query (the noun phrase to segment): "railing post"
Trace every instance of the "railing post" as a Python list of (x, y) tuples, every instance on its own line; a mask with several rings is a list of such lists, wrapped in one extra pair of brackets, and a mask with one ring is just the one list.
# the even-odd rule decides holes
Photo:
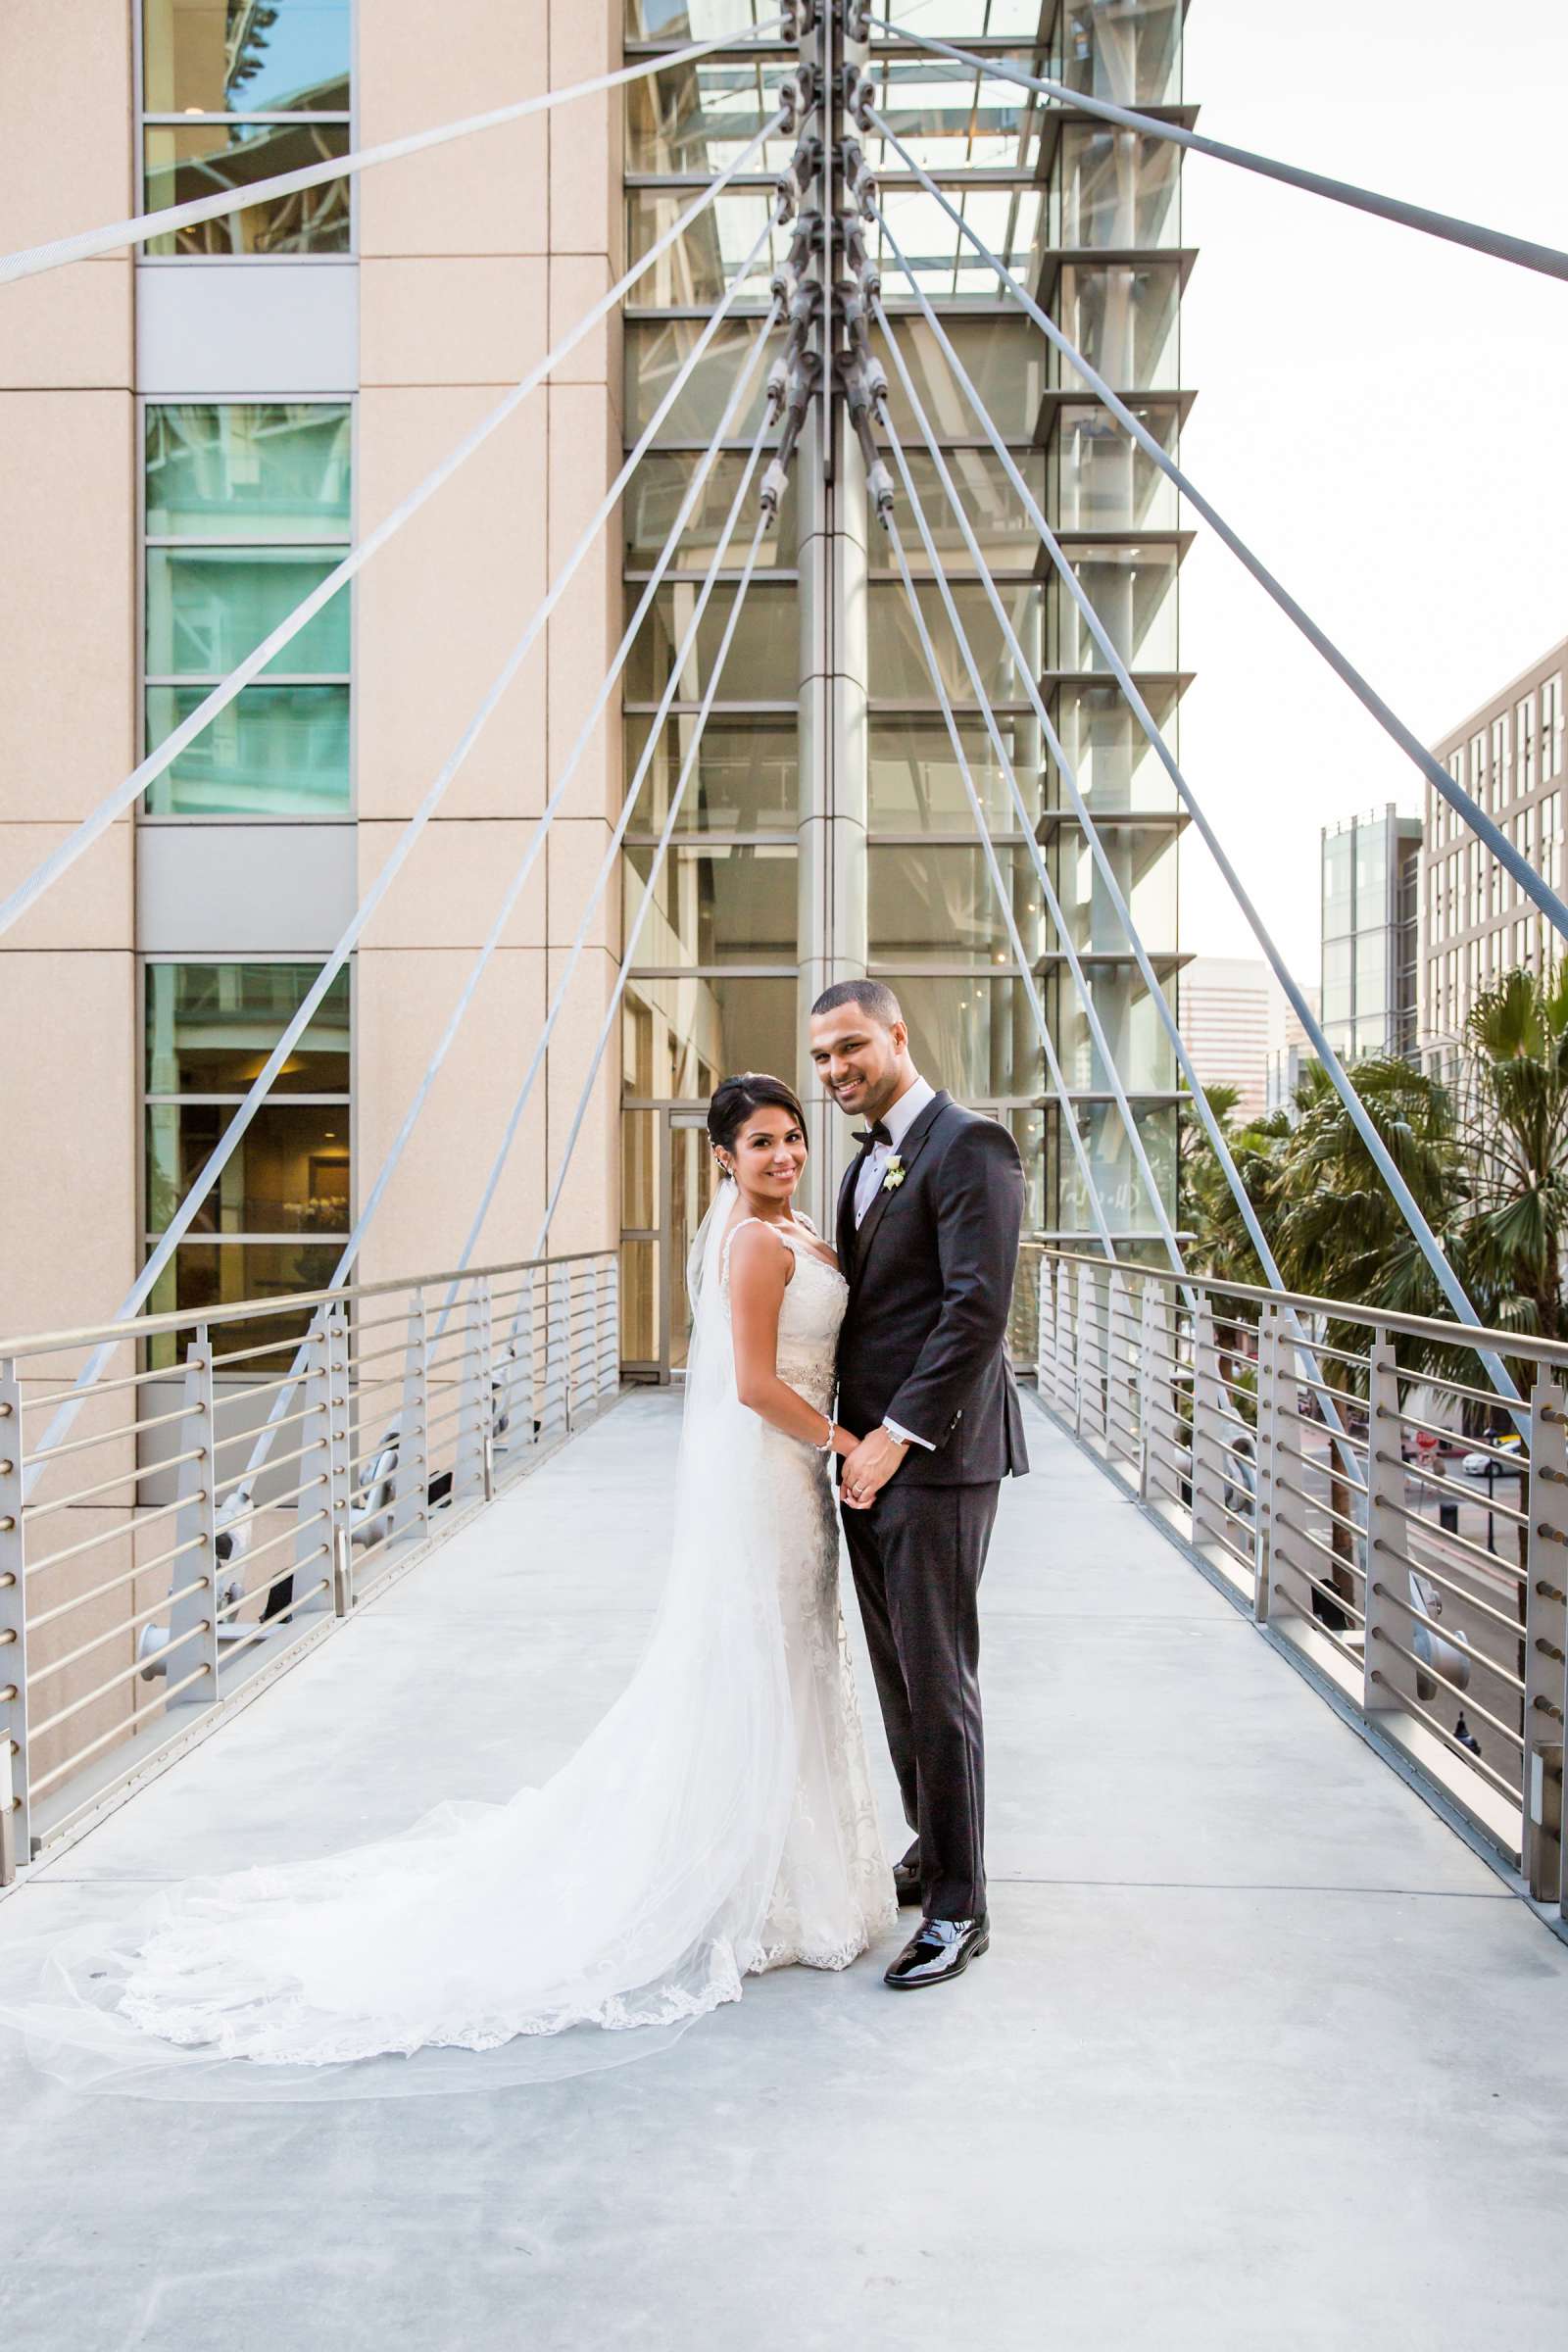
[(1098, 1346), (1091, 1269), (1081, 1262), (1076, 1269), (1077, 1392), (1075, 1409), (1075, 1428), (1080, 1441), (1094, 1433), (1098, 1423), (1102, 1429), (1102, 1356)]
[[(336, 1493), (333, 1400), (332, 1396), (330, 1320), (337, 1308), (331, 1304), (318, 1309), (306, 1341), (305, 1413), (301, 1423), (301, 1454), (292, 1556), (294, 1565), (290, 1610), (297, 1626), (300, 1616), (331, 1604)], [(324, 1555), (329, 1565), (326, 1600), (319, 1593), (304, 1598), (310, 1584), (319, 1581), (319, 1561)]]
[(1222, 1502), (1226, 1480), (1226, 1457), (1223, 1451), (1223, 1393), (1217, 1367), (1217, 1348), (1211, 1304), (1205, 1293), (1200, 1299), (1193, 1335), (1193, 1404), (1191, 1485), (1191, 1517), (1193, 1542), (1220, 1541), (1226, 1528)]
[(547, 1261), (545, 1272), (545, 1374), (541, 1433), (542, 1437), (557, 1429), (570, 1430), (569, 1378), (569, 1269), (557, 1261)]
[(1568, 1391), (1543, 1368), (1533, 1387), (1526, 1507), (1528, 1514), (1524, 1740), (1523, 1869), (1533, 1896), (1542, 1901), (1555, 1900), (1568, 1915), (1568, 1878), (1561, 1867), (1565, 1715), (1568, 1711)]
[[(1413, 1651), (1413, 1623), (1393, 1601), (1408, 1598), (1408, 1548), (1399, 1508), (1403, 1503), (1405, 1483), (1401, 1447), (1397, 1374), (1391, 1341), (1386, 1328), (1374, 1325), (1368, 1354), (1367, 1498), (1364, 1574), (1363, 1711), (1369, 1714), (1400, 1708), (1404, 1702), (1395, 1671), (1401, 1662), (1390, 1642)], [(1348, 1567), (1353, 1582), (1353, 1552)]]
[[(196, 1545), (171, 1562), (171, 1602), (168, 1643), (163, 1653), (170, 1690), (203, 1661), (206, 1681), (176, 1693), (170, 1706), (207, 1708), (220, 1697), (219, 1571), (217, 1548), (217, 1498), (218, 1469), (214, 1363), (209, 1328), (204, 1322), (187, 1348), (183, 1398), (175, 1451), (200, 1455), (180, 1463), (177, 1474), (173, 1542), (176, 1546)], [(196, 1591), (182, 1593), (183, 1586), (196, 1583)]]
[(348, 1323), (345, 1309), (334, 1304), (328, 1311), (326, 1330), (331, 1468), (329, 1536), (331, 1541), (332, 1605), (335, 1616), (346, 1617), (355, 1605), (355, 1579), (351, 1537), (354, 1447), (352, 1444)]
[(0, 1886), (14, 1882), (19, 1860), (30, 1859), (25, 1621), (22, 1397), (14, 1358), (0, 1358)]
[(1054, 1269), (1049, 1253), (1043, 1251), (1036, 1272), (1037, 1294), (1037, 1319), (1036, 1371), (1037, 1392), (1042, 1401), (1054, 1395), (1054, 1303), (1055, 1298)]
[(422, 1288), (415, 1289), (410, 1300), (398, 1431), (397, 1461), (392, 1484), (393, 1497), (389, 1520), (389, 1546), (416, 1528), (426, 1533), (429, 1525), (427, 1452), (429, 1348), (428, 1312)]
[(465, 1343), (459, 1362), (460, 1397), (457, 1443), (452, 1491), (454, 1503), (480, 1494), (488, 1502), (494, 1494), (493, 1423), (493, 1373), (490, 1290), (487, 1278), (475, 1279), (466, 1303)]
[[(537, 1270), (530, 1266), (526, 1271), (513, 1324), (513, 1380), (511, 1415), (514, 1432), (520, 1412), (526, 1421), (522, 1442), (531, 1447), (537, 1441), (537, 1402), (535, 1365), (535, 1341)], [(515, 1443), (509, 1431), (509, 1443)]]
[(1129, 1458), (1141, 1453), (1132, 1352), (1127, 1344), (1134, 1335), (1130, 1295), (1125, 1277), (1115, 1270), (1108, 1277), (1106, 1332), (1107, 1357), (1105, 1421), (1107, 1449)]
[(1284, 1429), (1284, 1395), (1286, 1345), (1281, 1309), (1268, 1304), (1261, 1309), (1259, 1321), (1256, 1392), (1253, 1616), (1258, 1623), (1266, 1623), (1271, 1613), (1274, 1535), (1281, 1499), (1277, 1482), (1279, 1451)]
[(1059, 1415), (1077, 1425), (1077, 1385), (1076, 1338), (1074, 1318), (1073, 1269), (1058, 1261), (1055, 1272), (1055, 1299), (1054, 1322), (1056, 1345), (1055, 1405)]

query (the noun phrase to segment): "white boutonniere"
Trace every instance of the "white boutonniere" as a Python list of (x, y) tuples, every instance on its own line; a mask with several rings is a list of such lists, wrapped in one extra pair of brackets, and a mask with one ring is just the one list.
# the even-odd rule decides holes
[(906, 1172), (899, 1154), (893, 1152), (888, 1160), (881, 1190), (890, 1193), (897, 1190), (905, 1180)]

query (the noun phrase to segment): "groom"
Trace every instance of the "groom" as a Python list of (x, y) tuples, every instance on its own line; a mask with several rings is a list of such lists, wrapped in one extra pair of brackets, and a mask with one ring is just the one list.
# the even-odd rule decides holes
[(989, 1945), (983, 1853), (984, 1752), (979, 1690), (977, 1594), (1004, 1477), (1027, 1471), (1020, 1408), (1004, 1344), (1025, 1200), (1020, 1157), (1007, 1128), (959, 1106), (914, 1070), (900, 1004), (884, 983), (855, 979), (828, 988), (812, 1005), (809, 1054), (825, 1091), (857, 1120), (859, 1151), (838, 1194), (837, 1251), (851, 1289), (839, 1348), (840, 1421), (865, 1436), (841, 1466), (844, 1524), (890, 1748), (914, 1842), (894, 1873), (901, 1901), (922, 1904), (922, 1926), (885, 1975), (890, 1986), (911, 1988), (954, 1979)]

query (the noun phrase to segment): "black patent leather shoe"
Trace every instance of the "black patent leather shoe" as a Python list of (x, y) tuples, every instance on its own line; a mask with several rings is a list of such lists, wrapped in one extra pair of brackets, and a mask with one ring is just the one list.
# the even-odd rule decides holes
[(918, 1866), (906, 1861), (894, 1864), (893, 1875), (897, 1900), (900, 1907), (920, 1906), (923, 1898), (921, 1875)]
[(946, 1982), (960, 1975), (971, 1961), (989, 1948), (989, 1922), (987, 1914), (971, 1920), (927, 1919), (885, 1973), (885, 1983), (895, 1989), (909, 1989)]

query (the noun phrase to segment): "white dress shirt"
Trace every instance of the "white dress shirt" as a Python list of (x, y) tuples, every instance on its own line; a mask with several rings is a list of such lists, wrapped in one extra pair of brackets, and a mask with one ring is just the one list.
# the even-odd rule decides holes
[[(886, 1128), (891, 1141), (874, 1143), (867, 1153), (858, 1179), (854, 1201), (855, 1224), (858, 1230), (886, 1176), (891, 1158), (897, 1153), (909, 1128), (932, 1100), (936, 1090), (918, 1075), (882, 1116), (881, 1124)], [(882, 1426), (900, 1443), (918, 1446), (927, 1450), (935, 1450), (933, 1443), (885, 1418)]]

